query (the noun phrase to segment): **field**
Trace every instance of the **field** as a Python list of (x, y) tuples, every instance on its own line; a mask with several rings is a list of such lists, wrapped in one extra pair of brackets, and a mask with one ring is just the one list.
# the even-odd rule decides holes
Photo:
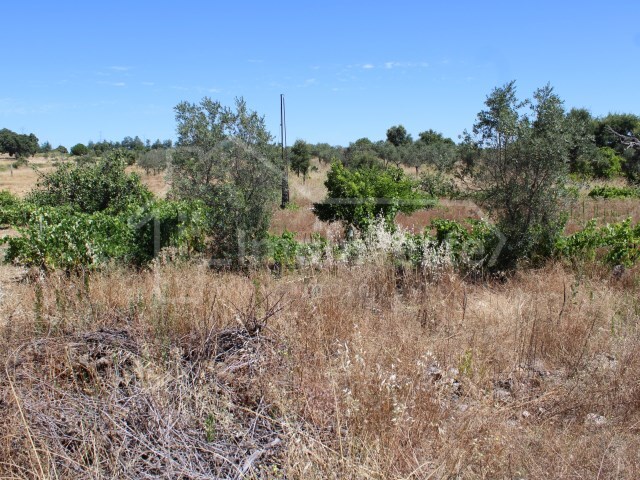
[[(319, 222), (311, 210), (314, 203), (326, 197), (326, 189), (323, 184), (329, 166), (316, 160), (312, 160), (312, 165), (316, 168), (305, 182), (294, 174), (290, 174), (291, 208), (285, 210), (275, 209), (271, 227), (272, 233), (279, 234), (286, 230), (294, 232), (299, 239), (303, 240), (315, 232), (328, 236), (340, 236), (340, 227)], [(601, 224), (608, 222), (618, 222), (630, 216), (636, 222), (640, 221), (640, 207), (637, 199), (595, 199), (587, 197), (589, 185), (584, 185), (581, 198), (572, 205), (566, 231), (572, 233), (583, 227), (588, 220), (595, 218)], [(474, 203), (467, 200), (448, 200), (444, 199), (433, 209), (418, 211), (410, 215), (400, 214), (397, 219), (398, 224), (412, 231), (421, 231), (435, 218), (445, 218), (455, 220), (462, 220), (466, 218), (480, 218), (486, 215)], [(37, 169), (24, 167), (11, 171), (10, 164), (14, 161), (5, 155), (0, 155), (0, 190), (7, 190), (22, 197), (35, 186), (39, 177), (38, 171), (43, 172), (51, 171), (54, 167), (52, 159), (37, 156), (29, 162)], [(155, 195), (165, 197), (169, 189), (164, 173), (148, 174), (142, 169), (133, 165), (127, 171), (135, 171)], [(404, 168), (410, 176), (415, 170), (411, 168)]]
[[(261, 269), (241, 273), (213, 272), (202, 258), (176, 264), (159, 259), (148, 269), (109, 268), (97, 273), (46, 275), (7, 265), (0, 266), (0, 473), (1, 478), (473, 478), (640, 478), (640, 267), (615, 270), (588, 261), (576, 267), (551, 262), (538, 269), (482, 281), (457, 273), (447, 266), (428, 272), (401, 268), (375, 258), (364, 264), (339, 263), (276, 275)], [(272, 232), (294, 231), (301, 240), (316, 232), (339, 235), (339, 229), (316, 220), (309, 208), (326, 193), (322, 183), (328, 167), (319, 165), (307, 181), (291, 175), (292, 208), (275, 212)], [(602, 222), (630, 213), (638, 221), (637, 201), (585, 199), (574, 207), (568, 229), (576, 229), (594, 215)], [(458, 219), (482, 214), (471, 202), (454, 201), (398, 219), (403, 226), (420, 230), (436, 217)], [(23, 195), (36, 181), (37, 173), (23, 167), (12, 174), (0, 168), (0, 187)], [(162, 175), (141, 177), (157, 194), (167, 193)]]

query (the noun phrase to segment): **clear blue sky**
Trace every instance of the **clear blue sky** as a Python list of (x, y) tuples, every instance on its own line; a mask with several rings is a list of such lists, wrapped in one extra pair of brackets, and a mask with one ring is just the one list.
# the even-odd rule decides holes
[(265, 116), (270, 131), (279, 136), (279, 93), (286, 95), (289, 144), (297, 139), (343, 145), (365, 136), (373, 140), (384, 139), (387, 127), (402, 123), (413, 136), (430, 127), (454, 138), (471, 125), (491, 89), (515, 78), (520, 96), (530, 96), (534, 89), (550, 82), (568, 107), (585, 107), (598, 116), (613, 111), (640, 114), (640, 0), (584, 1), (465, 1), (322, 2), (116, 1), (20, 1), (4, 2), (2, 9), (2, 72), (0, 76), (0, 127), (34, 134), (56, 146), (101, 139), (120, 140), (127, 135), (153, 139), (175, 138), (174, 106), (182, 100), (197, 102), (206, 95), (231, 106), (235, 96), (244, 96), (250, 108)]

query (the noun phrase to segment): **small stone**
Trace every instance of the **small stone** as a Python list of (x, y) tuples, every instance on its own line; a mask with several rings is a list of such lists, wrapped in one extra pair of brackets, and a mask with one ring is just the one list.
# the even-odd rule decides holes
[(436, 365), (432, 365), (428, 367), (427, 372), (430, 377), (435, 381), (437, 381), (441, 379), (443, 375), (442, 370), (438, 367)]
[(499, 401), (503, 402), (507, 402), (511, 400), (511, 393), (507, 390), (502, 388), (498, 388), (494, 390), (494, 397)]
[(595, 426), (597, 427), (602, 426), (607, 424), (607, 420), (604, 416), (594, 413), (590, 413), (586, 415), (585, 420), (584, 422), (586, 426)]
[(521, 414), (523, 418), (527, 419), (528, 418), (529, 418), (531, 414), (526, 410), (523, 410)]

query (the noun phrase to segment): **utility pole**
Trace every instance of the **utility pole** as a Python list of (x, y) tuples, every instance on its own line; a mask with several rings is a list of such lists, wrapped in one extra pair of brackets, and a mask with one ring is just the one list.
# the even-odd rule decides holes
[(289, 167), (286, 148), (286, 124), (285, 105), (284, 94), (280, 94), (281, 106), (281, 136), (282, 158), (283, 171), (282, 172), (282, 191), (281, 208), (284, 209), (289, 202), (289, 194), (288, 173)]

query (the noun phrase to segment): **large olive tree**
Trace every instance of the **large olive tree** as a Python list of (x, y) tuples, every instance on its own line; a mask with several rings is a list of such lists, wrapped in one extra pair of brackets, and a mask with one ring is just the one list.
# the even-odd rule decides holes
[(471, 165), (468, 173), (479, 200), (496, 219), (506, 242), (499, 256), (497, 266), (501, 268), (513, 268), (520, 259), (531, 259), (543, 257), (551, 252), (554, 242), (564, 225), (565, 177), (568, 172), (569, 142), (567, 136), (567, 125), (562, 102), (549, 85), (535, 91), (533, 98), (522, 101), (517, 99), (515, 81), (495, 89), (485, 100), (486, 109), (479, 113), (470, 138), (475, 143), (479, 157)]
[(173, 156), (170, 178), (173, 195), (182, 198), (201, 199), (211, 208), (211, 218), (212, 252), (215, 260), (224, 263), (241, 263), (246, 255), (260, 255), (263, 241), (266, 235), (272, 210), (280, 185), (281, 168), (277, 163), (277, 151), (271, 143), (272, 137), (266, 128), (264, 118), (248, 108), (243, 98), (236, 99), (234, 107), (229, 107), (205, 97), (199, 104), (183, 102), (175, 107), (178, 139), (177, 148)]

